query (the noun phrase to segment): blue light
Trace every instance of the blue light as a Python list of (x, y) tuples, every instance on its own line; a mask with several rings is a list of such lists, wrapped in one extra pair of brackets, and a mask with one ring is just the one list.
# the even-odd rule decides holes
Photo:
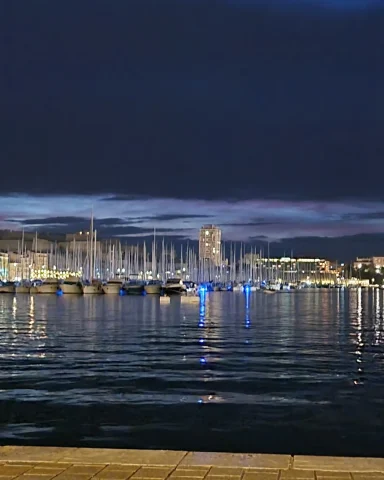
[(61, 289), (57, 289), (56, 294), (58, 296), (62, 296), (63, 295), (63, 291)]
[(205, 325), (203, 322), (200, 322), (198, 326), (200, 327), (198, 328), (202, 328), (206, 326)]
[(199, 339), (199, 343), (201, 344), (204, 343), (204, 339)]
[(248, 285), (244, 285), (246, 286), (243, 286), (243, 292), (246, 293), (250, 293), (251, 289), (252, 288)]
[(122, 296), (125, 294), (125, 291), (122, 289), (119, 290), (119, 295)]
[(206, 364), (207, 360), (206, 362), (206, 359), (203, 357), (200, 358), (200, 363), (202, 364)]
[(203, 402), (202, 398), (201, 400), (200, 398), (198, 401), (199, 404), (202, 404)]

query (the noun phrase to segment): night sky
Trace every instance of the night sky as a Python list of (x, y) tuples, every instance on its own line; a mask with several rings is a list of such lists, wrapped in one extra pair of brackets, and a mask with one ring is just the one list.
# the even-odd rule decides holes
[(294, 249), (297, 254), (314, 254), (341, 257), (384, 253), (384, 2), (364, 0), (262, 0), (102, 0), (0, 0), (0, 203), (0, 228), (71, 232), (87, 226), (92, 205), (101, 233), (126, 236), (130, 242), (156, 231), (176, 239), (197, 239), (197, 229), (204, 223), (220, 224), (225, 240), (278, 242), (276, 249)]

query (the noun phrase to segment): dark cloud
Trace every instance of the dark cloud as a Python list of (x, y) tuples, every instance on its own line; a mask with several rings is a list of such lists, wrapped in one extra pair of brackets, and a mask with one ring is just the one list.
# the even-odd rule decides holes
[[(55, 226), (72, 225), (84, 225), (85, 227), (89, 227), (91, 222), (90, 217), (60, 216), (56, 217), (30, 218), (22, 220), (14, 219), (7, 219), (7, 221), (21, 224), (25, 226), (47, 226), (51, 225)], [(119, 218), (105, 218), (103, 219), (94, 219), (94, 223), (95, 227), (100, 226), (107, 226), (125, 224), (126, 220)]]
[(111, 195), (104, 197), (101, 198), (101, 201), (120, 201), (124, 202), (128, 201), (144, 199), (148, 198), (148, 195), (146, 196), (123, 194), (119, 194), (121, 195)]
[(244, 222), (222, 223), (221, 224), (222, 228), (229, 227), (237, 227), (235, 226), (242, 227), (250, 227), (265, 226), (276, 225), (283, 224), (281, 223), (287, 224), (287, 220), (278, 219), (270, 220), (264, 218), (260, 218), (258, 219), (251, 219), (248, 221)]
[[(166, 0), (162, 2), (88, 0), (55, 2), (20, 0), (16, 2), (2, 2), (0, 59), (3, 67), (0, 79), (0, 114), (2, 173), (1, 191), (44, 193), (115, 193), (118, 200), (140, 196), (188, 198), (287, 198), (328, 200), (349, 197), (384, 199), (382, 186), (384, 146), (382, 127), (384, 123), (384, 63), (382, 59), (384, 12), (379, 9), (346, 11), (340, 14), (308, 8), (290, 13), (283, 9), (270, 7), (270, 2), (247, 2), (246, 8), (211, 0)], [(368, 175), (361, 165), (369, 165), (373, 173)]]
[(352, 221), (357, 220), (380, 220), (384, 219), (384, 212), (367, 212), (365, 213), (354, 213), (342, 215), (340, 216), (343, 221), (348, 220)]
[[(15, 219), (6, 219), (7, 222), (20, 224), (26, 229), (41, 232), (41, 233), (58, 234), (58, 235), (77, 232), (82, 230), (86, 230), (90, 228), (90, 219), (86, 217), (63, 216), (59, 217), (33, 218), (21, 220)], [(104, 238), (111, 237), (125, 236), (126, 235), (153, 236), (154, 230), (147, 227), (140, 227), (133, 224), (136, 223), (141, 223), (142, 219), (135, 219), (128, 221), (128, 219), (116, 218), (112, 218), (94, 219), (94, 228), (97, 229), (99, 236)], [(156, 228), (157, 234), (169, 233), (176, 238), (185, 238), (185, 234), (178, 234), (179, 229), (165, 228)], [(187, 232), (194, 229), (185, 228), (183, 231)]]
[(210, 218), (210, 215), (196, 214), (163, 214), (159, 215), (146, 217), (143, 217), (143, 221), (149, 221), (153, 220), (160, 221), (184, 220), (193, 219), (201, 219)]
[(48, 226), (52, 225), (57, 226), (61, 226), (73, 224), (85, 224), (90, 225), (90, 218), (85, 218), (70, 216), (62, 216), (60, 217), (33, 218), (21, 220), (17, 219), (6, 219), (6, 221), (14, 223), (19, 223), (25, 226), (36, 226), (34, 225), (43, 226)]
[[(384, 234), (361, 234), (359, 235), (344, 236), (338, 237), (303, 237), (287, 239), (282, 239), (281, 241), (270, 243), (270, 255), (273, 256), (291, 255), (292, 252), (294, 256), (305, 256), (313, 258), (323, 257), (347, 262), (357, 257), (382, 255), (384, 240)], [(261, 245), (260, 240), (257, 240), (257, 244)], [(264, 244), (265, 249), (267, 244)]]

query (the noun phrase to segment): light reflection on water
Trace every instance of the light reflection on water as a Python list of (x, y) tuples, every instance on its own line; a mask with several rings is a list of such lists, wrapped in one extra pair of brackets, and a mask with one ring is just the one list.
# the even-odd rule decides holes
[(383, 332), (383, 291), (358, 291), (321, 290), (265, 295), (258, 293), (209, 293), (202, 304), (183, 304), (173, 299), (170, 305), (159, 305), (158, 298), (147, 297), (79, 296), (0, 295), (0, 437), (4, 443), (94, 445), (109, 447), (169, 448), (217, 450), (321, 453), (355, 455), (380, 455), (380, 430), (384, 427)]

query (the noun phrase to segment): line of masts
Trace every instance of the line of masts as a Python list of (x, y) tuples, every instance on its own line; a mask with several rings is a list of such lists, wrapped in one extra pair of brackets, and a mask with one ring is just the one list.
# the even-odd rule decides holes
[[(228, 245), (223, 243), (222, 247), (220, 264), (216, 265), (211, 261), (199, 259), (196, 250), (187, 243), (178, 249), (173, 243), (166, 243), (163, 237), (160, 242), (154, 233), (151, 247), (149, 250), (145, 241), (140, 244), (132, 245), (123, 245), (120, 241), (112, 240), (105, 242), (98, 241), (92, 216), (91, 227), (85, 246), (83, 241), (76, 241), (76, 237), (67, 245), (64, 251), (55, 243), (51, 244), (47, 257), (46, 269), (51, 270), (76, 272), (85, 280), (97, 279), (108, 280), (115, 278), (137, 278), (145, 280), (157, 279), (163, 281), (173, 277), (179, 277), (184, 280), (223, 282), (253, 282), (282, 280), (288, 282), (296, 282), (310, 276), (316, 279), (316, 268), (315, 264), (309, 264), (297, 271), (297, 265), (292, 261), (283, 263), (279, 266), (270, 261), (268, 248), (268, 256), (264, 257), (263, 249), (259, 249), (242, 244), (239, 250), (235, 244)], [(23, 233), (19, 250), (23, 257), (27, 255)], [(33, 247), (38, 253), (38, 239), (36, 235)]]

